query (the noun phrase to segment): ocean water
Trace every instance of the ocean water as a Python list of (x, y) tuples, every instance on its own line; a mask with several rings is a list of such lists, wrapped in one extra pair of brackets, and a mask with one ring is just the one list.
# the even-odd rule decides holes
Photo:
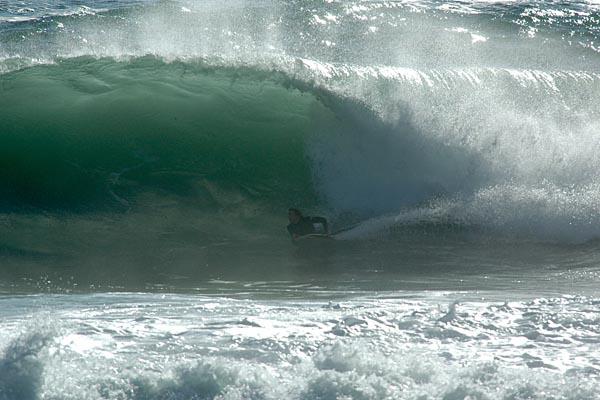
[[(229, 399), (600, 400), (600, 4), (596, 1), (469, 1), (247, 0), (34, 1), (0, 0), (0, 400), (126, 399), (137, 400)], [(285, 229), (289, 206), (327, 217), (337, 235), (334, 241), (293, 245)]]

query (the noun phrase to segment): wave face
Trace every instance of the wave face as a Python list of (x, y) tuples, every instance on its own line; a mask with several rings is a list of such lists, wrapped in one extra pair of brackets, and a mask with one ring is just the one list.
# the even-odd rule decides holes
[(154, 58), (142, 58), (127, 62), (78, 58), (62, 62), (55, 66), (40, 66), (4, 75), (2, 103), (2, 199), (8, 207), (33, 207), (74, 211), (133, 206), (138, 193), (170, 193), (196, 201), (200, 207), (209, 207), (212, 199), (217, 202), (215, 189), (227, 189), (263, 200), (290, 202), (296, 198), (311, 201), (312, 192), (310, 170), (304, 157), (303, 142), (311, 128), (310, 113), (326, 113), (313, 96), (283, 86), (276, 76), (267, 76), (252, 70), (223, 70), (181, 63), (167, 64)]
[[(350, 221), (368, 220), (344, 236), (350, 239), (380, 236), (411, 225), (456, 225), (499, 233), (565, 241), (581, 241), (597, 237), (600, 232), (600, 129), (600, 84), (597, 21), (600, 15), (596, 4), (582, 3), (393, 2), (238, 2), (230, 3), (171, 1), (167, 2), (132, 2), (116, 9), (112, 2), (76, 7), (50, 3), (40, 8), (5, 7), (0, 13), (0, 204), (6, 215), (49, 218), (93, 214), (145, 213), (160, 209), (180, 214), (191, 213), (200, 219), (223, 215), (240, 221), (248, 235), (275, 234), (272, 223), (284, 223), (276, 215), (292, 204), (333, 216), (340, 226)], [(218, 221), (223, 237), (237, 236)]]

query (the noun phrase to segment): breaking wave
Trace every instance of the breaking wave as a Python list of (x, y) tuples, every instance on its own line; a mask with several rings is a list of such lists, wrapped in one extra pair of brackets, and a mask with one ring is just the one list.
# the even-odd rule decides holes
[[(74, 9), (59, 15), (38, 11), (9, 10), (7, 16), (42, 12), (31, 21), (3, 21), (0, 54), (0, 205), (5, 215), (62, 215), (137, 212), (168, 209), (189, 220), (188, 212), (252, 221), (248, 234), (263, 234), (289, 204), (329, 215), (340, 226), (367, 221), (344, 236), (361, 238), (416, 224), (442, 224), (569, 241), (591, 240), (600, 234), (599, 181), (600, 119), (597, 108), (600, 92), (593, 30), (576, 30), (577, 46), (565, 41), (563, 31), (595, 20), (598, 10), (581, 5), (561, 14), (510, 6), (473, 4), (473, 9), (438, 7), (437, 3), (382, 5), (330, 4), (318, 12), (288, 15), (288, 5), (273, 6), (271, 15), (260, 7), (220, 7), (179, 2), (150, 2), (123, 9)], [(497, 6), (509, 12), (496, 31), (486, 27)], [(395, 46), (386, 28), (403, 22), (403, 46)], [(357, 39), (340, 43), (325, 38), (335, 28)], [(388, 10), (381, 25), (363, 26), (382, 6)], [(504, 39), (515, 24), (522, 27), (518, 38)], [(443, 60), (430, 47), (439, 42), (445, 51)], [(360, 35), (350, 29), (350, 21), (367, 29)], [(299, 39), (294, 34), (301, 25), (310, 33)], [(223, 228), (223, 237), (236, 236)]]

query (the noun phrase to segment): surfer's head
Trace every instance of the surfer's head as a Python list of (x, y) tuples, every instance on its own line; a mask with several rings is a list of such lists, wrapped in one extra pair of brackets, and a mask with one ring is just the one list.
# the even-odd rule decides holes
[(293, 224), (297, 223), (301, 220), (302, 216), (302, 215), (301, 211), (295, 208), (289, 208), (288, 211), (288, 216), (290, 223), (294, 223)]

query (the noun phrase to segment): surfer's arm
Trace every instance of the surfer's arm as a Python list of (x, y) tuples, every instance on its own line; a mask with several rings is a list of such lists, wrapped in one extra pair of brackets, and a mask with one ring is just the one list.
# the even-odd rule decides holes
[(298, 239), (302, 236), (297, 233), (290, 232), (291, 239), (293, 244), (297, 244)]
[(297, 240), (300, 236), (297, 232), (294, 232), (294, 230), (292, 226), (290, 224), (287, 228), (288, 231), (293, 241)]
[(327, 234), (329, 234), (329, 229), (327, 219), (326, 219), (322, 217), (311, 217), (311, 222), (314, 223), (318, 223), (323, 225), (324, 232)]

